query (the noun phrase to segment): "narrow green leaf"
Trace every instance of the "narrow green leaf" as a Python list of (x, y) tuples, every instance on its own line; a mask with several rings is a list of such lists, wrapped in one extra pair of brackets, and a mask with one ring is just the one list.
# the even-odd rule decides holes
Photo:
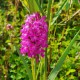
[(30, 12), (27, 1), (23, 0), (20, 0), (20, 1), (24, 7), (26, 9), (27, 9), (28, 12), (30, 13)]
[(39, 9), (42, 14), (43, 16), (44, 14), (43, 9), (41, 7), (38, 1), (39, 0), (34, 0), (36, 3)]
[(43, 8), (43, 4), (45, 3), (43, 3), (44, 1), (45, 0), (41, 0), (41, 8)]
[(37, 4), (35, 0), (28, 0), (28, 2), (30, 13), (37, 12), (39, 11), (39, 6)]
[(69, 45), (65, 50), (63, 54), (60, 58), (57, 64), (53, 70), (52, 68), (52, 70), (49, 76), (48, 75), (48, 80), (55, 80), (56, 77), (63, 63), (66, 58), (66, 57), (70, 50), (72, 46), (77, 38), (78, 34), (79, 34), (80, 30), (79, 30), (71, 41)]
[(44, 80), (47, 80), (47, 47), (46, 49), (44, 62), (44, 77), (45, 75), (44, 79), (45, 78)]
[(70, 6), (70, 3), (68, 1), (65, 6), (66, 11), (68, 11)]
[(48, 0), (48, 5), (47, 14), (47, 18), (49, 22), (50, 16), (50, 12), (51, 8), (52, 0)]
[(55, 21), (56, 21), (60, 14), (63, 8), (67, 2), (67, 0), (65, 0), (60, 8), (55, 15), (54, 19), (53, 17), (53, 22), (50, 24), (53, 25)]
[(27, 75), (28, 74), (30, 80), (33, 80), (32, 75), (31, 68), (30, 70), (29, 66), (25, 61), (24, 57), (21, 55), (19, 50), (17, 46), (15, 46), (18, 53), (22, 60), (25, 67), (27, 71)]
[(36, 12), (40, 11), (38, 6), (35, 0), (33, 1), (34, 5), (35, 12)]

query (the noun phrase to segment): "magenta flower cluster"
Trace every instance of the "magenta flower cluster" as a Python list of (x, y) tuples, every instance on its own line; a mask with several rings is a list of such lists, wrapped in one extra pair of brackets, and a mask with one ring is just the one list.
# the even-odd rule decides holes
[(45, 20), (47, 18), (44, 16), (41, 17), (39, 13), (35, 13), (33, 14), (32, 14), (26, 17), (28, 18), (26, 19), (24, 25), (23, 23), (22, 28), (20, 32), (21, 32), (21, 45), (20, 52), (22, 55), (26, 55), (27, 53), (28, 57), (32, 58), (33, 56), (35, 59), (39, 59), (39, 55), (40, 56), (44, 57), (45, 55), (44, 56), (45, 48), (47, 48), (48, 44), (47, 43), (47, 39), (48, 35), (47, 37), (48, 30), (48, 26)]

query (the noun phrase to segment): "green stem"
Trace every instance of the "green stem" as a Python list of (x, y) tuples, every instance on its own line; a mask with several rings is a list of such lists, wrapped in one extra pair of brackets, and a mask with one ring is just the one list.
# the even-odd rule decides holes
[(47, 80), (47, 49), (46, 47), (45, 59), (44, 70), (45, 70), (44, 74), (45, 76), (45, 80)]
[(40, 62), (40, 80), (42, 80), (42, 62)]
[(36, 80), (35, 69), (35, 59), (33, 58), (32, 57), (31, 62), (32, 72), (33, 80)]

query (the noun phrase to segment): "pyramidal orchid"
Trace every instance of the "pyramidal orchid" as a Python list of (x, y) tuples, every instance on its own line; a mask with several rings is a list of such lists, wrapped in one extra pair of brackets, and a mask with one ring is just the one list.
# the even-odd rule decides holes
[(42, 57), (46, 56), (45, 55), (44, 52), (45, 54), (45, 48), (47, 48), (48, 44), (47, 43), (47, 39), (48, 35), (47, 37), (48, 30), (48, 26), (45, 20), (47, 18), (44, 16), (41, 17), (39, 13), (34, 13), (28, 16), (27, 17), (24, 24), (23, 23), (22, 28), (20, 32), (21, 32), (21, 41), (20, 45), (21, 43), (20, 53), (23, 55), (28, 55), (28, 57), (32, 58), (36, 58), (34, 59), (39, 60), (40, 55)]

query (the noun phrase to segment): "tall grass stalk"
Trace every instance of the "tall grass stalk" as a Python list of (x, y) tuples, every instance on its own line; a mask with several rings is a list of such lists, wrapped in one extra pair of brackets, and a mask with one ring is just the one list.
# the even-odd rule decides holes
[(36, 75), (35, 64), (35, 59), (33, 58), (32, 57), (31, 62), (32, 72), (33, 80), (36, 80)]
[(47, 47), (46, 49), (45, 55), (44, 66), (44, 75), (45, 77), (44, 76), (45, 80), (47, 80)]

